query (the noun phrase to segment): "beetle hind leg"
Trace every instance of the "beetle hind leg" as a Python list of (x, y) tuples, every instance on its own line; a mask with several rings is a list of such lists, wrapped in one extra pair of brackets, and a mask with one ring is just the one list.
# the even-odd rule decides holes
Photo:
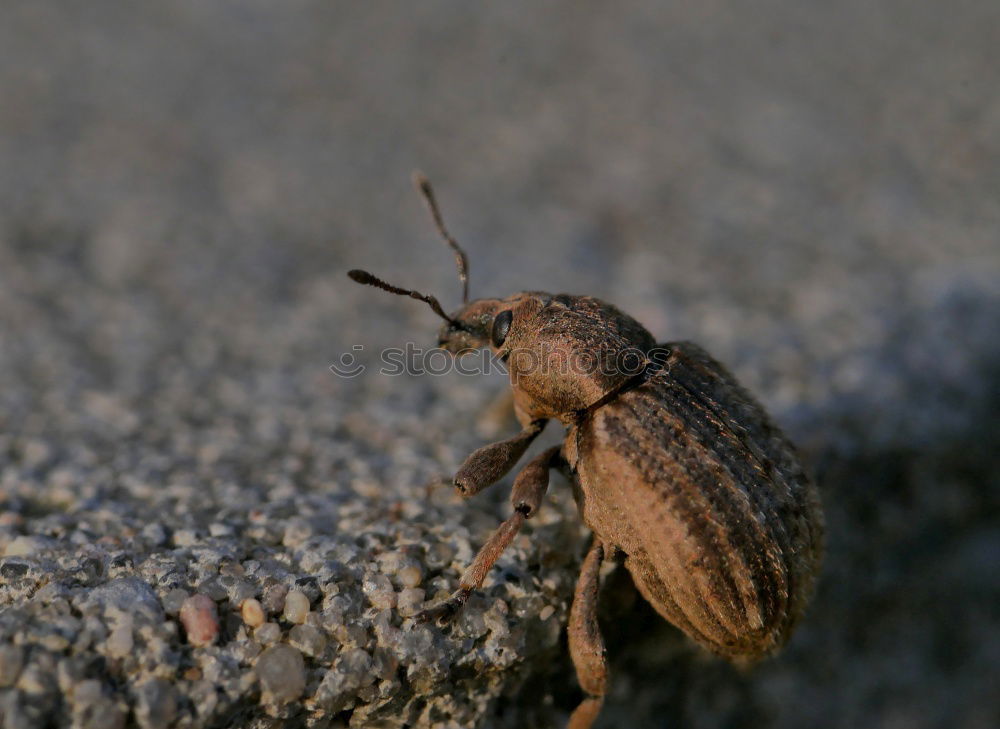
[(586, 556), (575, 588), (567, 632), (570, 652), (579, 683), (586, 696), (573, 712), (566, 729), (589, 729), (601, 710), (608, 681), (608, 670), (605, 647), (597, 618), (597, 610), (599, 587), (599, 570), (605, 556), (605, 547), (596, 537)]
[(481, 586), (495, 562), (517, 534), (525, 521), (537, 512), (548, 486), (550, 469), (560, 462), (560, 447), (552, 447), (532, 459), (517, 476), (511, 494), (511, 502), (514, 508), (514, 514), (502, 523), (480, 550), (462, 577), (459, 589), (446, 601), (415, 616), (417, 623), (433, 621), (442, 624), (447, 622), (459, 612), (473, 591)]

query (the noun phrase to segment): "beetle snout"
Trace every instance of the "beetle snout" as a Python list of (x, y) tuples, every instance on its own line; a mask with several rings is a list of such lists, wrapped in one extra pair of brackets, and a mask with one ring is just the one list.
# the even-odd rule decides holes
[(447, 323), (439, 330), (437, 342), (439, 347), (451, 352), (455, 352), (454, 345), (465, 334), (464, 330), (451, 323)]
[(438, 346), (454, 354), (460, 354), (490, 345), (489, 330), (493, 322), (493, 316), (502, 302), (494, 299), (481, 299), (468, 303), (458, 310), (450, 314), (450, 320), (440, 327), (438, 334)]

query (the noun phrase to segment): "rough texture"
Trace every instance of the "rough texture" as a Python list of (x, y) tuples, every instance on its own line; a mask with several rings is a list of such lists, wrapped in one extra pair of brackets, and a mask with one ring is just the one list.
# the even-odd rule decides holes
[[(428, 3), (112, 2), (3, 4), (0, 17), (0, 713), (8, 726), (279, 726), (550, 727), (579, 700), (560, 635), (585, 541), (560, 481), (453, 629), (411, 628), (409, 614), (455, 588), (461, 570), (507, 510), (503, 485), (467, 504), (433, 482), (487, 439), (515, 433), (513, 422), (488, 417), (503, 377), (379, 376), (380, 347), (433, 344), (439, 320), (423, 305), (350, 284), (343, 272), (358, 266), (456, 305), (459, 290), (449, 253), (436, 238), (407, 176), (418, 165), (433, 178), (450, 228), (469, 250), (474, 297), (535, 289), (597, 295), (636, 317), (661, 341), (691, 339), (704, 346), (765, 402), (816, 472), (828, 516), (828, 557), (815, 600), (785, 652), (744, 675), (694, 650), (611, 573), (603, 617), (614, 679), (601, 727), (993, 727), (1000, 723), (998, 580), (1000, 313), (1000, 42), (1000, 7), (993, 0), (800, 2)], [(257, 661), (278, 646), (301, 655), (305, 681), (298, 699), (263, 701)], [(178, 612), (194, 593), (215, 603), (220, 633), (210, 646), (187, 643)], [(297, 589), (310, 600), (303, 624), (284, 619), (285, 597)], [(370, 368), (351, 380), (327, 370), (351, 352)], [(239, 609), (250, 597), (260, 602), (264, 623), (250, 628)]]

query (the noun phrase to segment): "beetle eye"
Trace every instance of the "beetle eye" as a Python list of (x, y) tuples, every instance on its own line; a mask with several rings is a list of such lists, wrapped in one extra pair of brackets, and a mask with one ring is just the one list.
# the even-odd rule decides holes
[(491, 339), (494, 346), (499, 348), (504, 342), (508, 334), (512, 320), (513, 315), (511, 310), (506, 310), (499, 313), (494, 319), (491, 335)]

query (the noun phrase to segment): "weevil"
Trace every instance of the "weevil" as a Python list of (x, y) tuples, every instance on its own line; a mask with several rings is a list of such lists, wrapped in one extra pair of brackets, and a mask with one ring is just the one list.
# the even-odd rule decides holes
[(437, 345), (458, 356), (486, 346), (507, 365), (516, 417), (523, 429), (513, 437), (478, 448), (465, 460), (454, 477), (455, 488), (470, 497), (506, 476), (551, 419), (565, 427), (565, 440), (532, 458), (516, 475), (511, 494), (513, 513), (482, 546), (451, 598), (417, 616), (418, 621), (446, 622), (459, 611), (524, 524), (538, 511), (553, 469), (562, 472), (570, 483), (581, 517), (593, 534), (574, 592), (567, 629), (570, 654), (585, 697), (569, 718), (569, 729), (589, 728), (599, 713), (608, 685), (606, 650), (596, 615), (601, 562), (613, 558), (624, 563), (640, 593), (663, 617), (708, 651), (737, 663), (749, 664), (783, 646), (808, 602), (822, 560), (824, 523), (819, 497), (790, 442), (757, 401), (705, 350), (687, 340), (658, 344), (639, 321), (595, 297), (525, 291), (503, 298), (468, 299), (468, 257), (446, 228), (429, 181), (420, 174), (414, 175), (440, 236), (454, 252), (464, 301), (455, 313), (446, 314), (435, 297), (390, 285), (366, 271), (350, 270), (352, 280), (424, 301), (444, 320)]

